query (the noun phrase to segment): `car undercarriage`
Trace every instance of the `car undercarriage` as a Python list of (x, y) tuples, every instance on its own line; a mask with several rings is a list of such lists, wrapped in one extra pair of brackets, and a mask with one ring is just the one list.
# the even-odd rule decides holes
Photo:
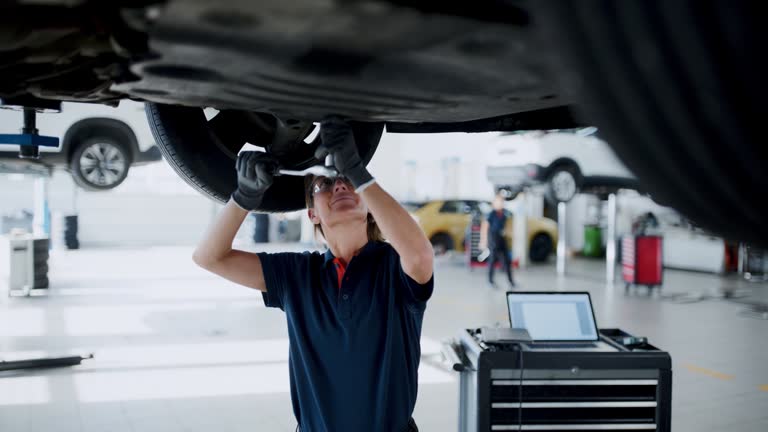
[(2, 96), (8, 105), (33, 98), (115, 103), (124, 97), (161, 103), (231, 110), (269, 112), (287, 122), (317, 120), (330, 113), (361, 121), (448, 123), (493, 118), (567, 105), (569, 100), (558, 92), (554, 78), (547, 73), (546, 59), (529, 28), (527, 15), (521, 11), (507, 20), (497, 20), (489, 12), (467, 17), (448, 14), (428, 13), (429, 1), (420, 9), (379, 2), (322, 2), (297, 0), (291, 1), (226, 1), (213, 5), (207, 1), (177, 1), (154, 5), (149, 2), (122, 2), (126, 8), (84, 2), (78, 7), (21, 7), (13, 13), (17, 29), (5, 24)]
[[(568, 128), (594, 124), (655, 199), (674, 206), (694, 220), (730, 238), (765, 243), (768, 239), (765, 212), (757, 201), (768, 185), (762, 166), (768, 158), (765, 146), (756, 145), (761, 126), (750, 119), (764, 112), (759, 84), (765, 68), (749, 55), (766, 33), (750, 3), (729, 5), (714, 2), (508, 1), (405, 1), (219, 0), (121, 1), (52, 0), (7, 2), (0, 6), (0, 95), (3, 105), (55, 110), (61, 100), (117, 105), (122, 98), (148, 102), (148, 117), (166, 159), (189, 184), (217, 200), (226, 200), (234, 188), (234, 157), (246, 142), (275, 153), (286, 168), (299, 169), (318, 163), (312, 155), (316, 144), (304, 145), (316, 122), (329, 115), (340, 115), (355, 124), (359, 147), (368, 161), (375, 151), (382, 131), (417, 133), (506, 131)], [(282, 211), (303, 207), (299, 179), (281, 179), (262, 211)], [(216, 109), (216, 116), (205, 116), (203, 108)]]

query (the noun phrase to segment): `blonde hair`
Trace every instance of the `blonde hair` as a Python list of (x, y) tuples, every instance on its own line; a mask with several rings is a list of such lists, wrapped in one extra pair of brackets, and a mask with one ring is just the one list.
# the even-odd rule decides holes
[[(367, 216), (366, 228), (368, 241), (385, 241), (385, 240), (372, 214), (368, 211)], [(312, 186), (314, 181), (317, 177), (313, 175), (308, 175), (304, 177), (305, 195), (305, 203), (307, 208), (313, 208), (314, 202), (312, 192)], [(319, 232), (320, 236), (325, 239), (324, 233), (321, 224), (314, 224), (314, 230), (315, 238), (317, 238)]]

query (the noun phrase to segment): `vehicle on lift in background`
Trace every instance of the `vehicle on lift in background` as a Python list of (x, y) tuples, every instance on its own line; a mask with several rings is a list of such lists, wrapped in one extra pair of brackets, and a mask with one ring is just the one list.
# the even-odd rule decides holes
[[(20, 160), (18, 146), (0, 144), (0, 171), (19, 171), (38, 164), (45, 168), (59, 168), (68, 171), (77, 185), (88, 191), (101, 191), (113, 189), (125, 180), (131, 166), (138, 166), (162, 160), (161, 153), (157, 147), (147, 123), (143, 103), (125, 101), (117, 108), (97, 104), (63, 103), (61, 113), (42, 113), (37, 116), (37, 126), (40, 135), (58, 137), (60, 141), (59, 148), (41, 147), (39, 160)], [(17, 133), (22, 122), (22, 111), (0, 108), (0, 133)]]
[(503, 134), (497, 137), (489, 150), (487, 176), (496, 190), (504, 192), (508, 199), (514, 198), (523, 188), (541, 186), (545, 191), (544, 195), (550, 203), (568, 202), (579, 192), (593, 190), (617, 189), (621, 188), (638, 190), (639, 186), (636, 178), (616, 156), (607, 143), (594, 135), (595, 127), (572, 131), (539, 131), (511, 134)]
[[(436, 254), (440, 255), (452, 250), (463, 252), (465, 248), (467, 228), (471, 222), (473, 215), (487, 215), (492, 209), (490, 202), (475, 200), (435, 200), (418, 204), (414, 203), (407, 203), (406, 207), (422, 228), (432, 244)], [(528, 244), (529, 258), (534, 262), (541, 262), (546, 261), (558, 239), (557, 225), (555, 221), (547, 218), (536, 218), (528, 217), (527, 222)], [(513, 232), (513, 217), (509, 217), (507, 221), (505, 232), (509, 242), (510, 251), (512, 250)]]
[[(319, 142), (304, 143), (320, 120), (332, 114), (351, 120), (361, 158), (367, 163), (375, 153), (384, 123), (388, 132), (419, 133), (545, 130), (595, 126), (655, 200), (675, 207), (691, 219), (730, 238), (768, 245), (768, 210), (760, 198), (768, 188), (768, 148), (763, 144), (765, 108), (765, 67), (757, 60), (768, 37), (760, 2), (648, 1), (644, 0), (472, 1), (385, 0), (321, 2), (306, 0), (271, 1), (135, 0), (108, 2), (89, 0), (12, 1), (0, 5), (0, 100), (6, 105), (40, 109), (55, 108), (63, 100), (117, 105), (123, 99), (147, 101), (148, 118), (156, 140), (168, 163), (188, 184), (217, 201), (227, 201), (236, 186), (235, 158), (246, 142), (271, 152), (285, 169), (300, 170), (322, 163), (313, 156)], [(258, 211), (296, 211), (304, 206), (302, 178), (279, 176)], [(204, 108), (216, 108), (217, 115), (206, 115)]]
[[(622, 191), (617, 198), (617, 205), (619, 210), (617, 215), (616, 240), (619, 246), (623, 236), (632, 234), (633, 223), (641, 216), (650, 214), (659, 223), (655, 231), (663, 237), (663, 246), (662, 261), (665, 268), (669, 268), (723, 274), (728, 272), (733, 266), (729, 264), (739, 258), (729, 251), (733, 248), (723, 239), (697, 226), (673, 209), (655, 203), (648, 197), (628, 191)], [(621, 253), (621, 247), (617, 247), (617, 253)]]

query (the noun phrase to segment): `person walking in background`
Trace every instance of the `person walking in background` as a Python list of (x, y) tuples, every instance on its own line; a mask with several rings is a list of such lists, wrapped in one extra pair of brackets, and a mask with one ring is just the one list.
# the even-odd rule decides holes
[(481, 225), (481, 237), (479, 246), (481, 250), (488, 249), (489, 258), (488, 262), (489, 274), (488, 272), (489, 283), (492, 288), (498, 288), (494, 281), (494, 272), (497, 261), (501, 262), (506, 273), (510, 287), (515, 288), (515, 283), (512, 275), (511, 260), (507, 239), (505, 235), (505, 227), (510, 214), (504, 208), (504, 198), (501, 194), (497, 194), (494, 199), (492, 204), (493, 208)]

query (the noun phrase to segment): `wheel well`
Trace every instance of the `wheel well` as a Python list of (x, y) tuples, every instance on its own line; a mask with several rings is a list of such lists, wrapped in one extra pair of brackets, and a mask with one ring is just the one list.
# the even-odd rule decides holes
[(547, 256), (554, 250), (554, 246), (553, 238), (551, 234), (545, 231), (538, 231), (531, 236), (530, 239), (528, 255), (532, 261), (537, 262), (541, 261), (546, 259), (546, 256), (540, 256), (538, 252), (534, 254), (535, 250), (531, 247), (535, 239), (540, 236), (543, 236), (549, 240), (549, 249), (547, 252)]
[(547, 179), (558, 169), (564, 167), (573, 168), (577, 180), (580, 184), (582, 179), (582, 174), (579, 166), (577, 162), (570, 158), (565, 157), (563, 158), (559, 158), (554, 161), (546, 168), (544, 178)]
[(496, 194), (501, 194), (506, 201), (510, 201), (516, 198), (521, 191), (522, 187), (514, 186), (516, 187), (501, 185), (495, 185), (494, 187)]
[(443, 231), (440, 231), (433, 234), (432, 235), (429, 239), (431, 243), (434, 239), (438, 238), (447, 240), (451, 249), (454, 249), (455, 247), (454, 241), (452, 236), (448, 233)]
[(137, 138), (131, 128), (125, 123), (119, 120), (107, 118), (87, 118), (74, 123), (67, 131), (64, 136), (62, 145), (63, 151), (66, 155), (67, 164), (69, 164), (77, 144), (84, 140), (95, 137), (110, 137), (115, 139), (126, 145), (129, 151), (129, 156), (132, 162), (135, 159), (139, 150)]

